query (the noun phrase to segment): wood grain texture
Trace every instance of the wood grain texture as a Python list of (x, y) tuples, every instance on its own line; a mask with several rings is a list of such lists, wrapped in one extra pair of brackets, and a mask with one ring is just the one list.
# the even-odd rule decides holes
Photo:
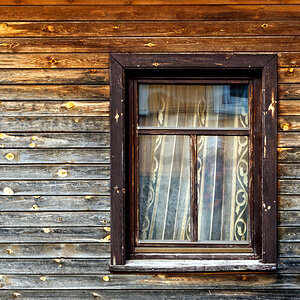
[[(108, 2), (105, 0), (52, 0), (50, 5), (71, 5), (69, 6), (78, 5), (171, 5), (195, 5), (199, 4), (206, 5), (217, 5), (224, 4), (230, 5), (261, 4), (300, 4), (299, 0), (200, 0), (202, 1), (196, 0), (112, 0)], [(43, 0), (3, 0), (0, 5), (13, 5), (17, 6), (24, 5), (49, 5), (49, 1)]]
[(300, 149), (298, 148), (278, 148), (278, 161), (281, 162), (286, 162), (295, 163), (300, 162)]
[(279, 243), (278, 253), (281, 258), (286, 257), (300, 257), (300, 243), (294, 242), (296, 243)]
[(278, 166), (278, 174), (280, 179), (296, 179), (300, 177), (300, 164), (281, 164), (279, 165)]
[(55, 86), (47, 85), (0, 85), (0, 101), (7, 100), (108, 100), (109, 96), (109, 86), (103, 85), (53, 85)]
[(13, 69), (9, 70), (5, 69), (0, 69), (0, 84), (55, 84), (57, 85), (66, 84), (70, 85), (71, 84), (81, 85), (86, 84), (108, 84), (108, 69), (71, 69), (73, 70), (65, 69), (39, 69), (35, 70), (29, 69)]
[(0, 54), (0, 68), (51, 68), (49, 69), (64, 68), (108, 68), (108, 59), (109, 55), (106, 53), (90, 53), (87, 55), (80, 53), (72, 53), (72, 55), (65, 53), (56, 53), (55, 51), (52, 53), (41, 53), (19, 54), (15, 53), (5, 54)]
[[(291, 158), (293, 155), (295, 160), (296, 162), (297, 160), (297, 159), (295, 155), (297, 155), (297, 150), (291, 150), (285, 149), (283, 148), (290, 147), (299, 147), (300, 145), (300, 143), (299, 134), (295, 132), (281, 132), (279, 133), (278, 134), (278, 147), (283, 147), (278, 149), (279, 155), (280, 156), (279, 160), (285, 160), (285, 157), (289, 156)], [(292, 153), (288, 154), (289, 150)]]
[[(39, 116), (37, 117), (0, 117), (0, 130), (7, 132), (24, 132), (24, 129), (29, 132), (81, 132), (85, 133), (90, 132), (109, 132), (109, 125), (108, 118), (96, 117), (57, 117), (58, 116), (52, 117)], [(8, 136), (5, 141), (9, 140)]]
[(0, 258), (3, 259), (7, 258), (12, 259), (16, 258), (20, 259), (53, 258), (51, 259), (70, 258), (109, 258), (110, 247), (108, 243), (83, 243), (61, 244), (37, 244), (33, 243), (31, 244), (0, 244)]
[(278, 198), (279, 205), (279, 209), (284, 210), (300, 210), (300, 196), (296, 196), (290, 195), (289, 196), (279, 195)]
[[(278, 131), (283, 131), (287, 132), (287, 135), (290, 133), (286, 131), (299, 131), (300, 129), (300, 116), (296, 115), (291, 116), (286, 115), (282, 116), (278, 116)], [(286, 134), (284, 133), (280, 133), (281, 136), (283, 136)]]
[(278, 69), (278, 82), (281, 83), (300, 83), (300, 68), (291, 67), (289, 68), (282, 68)]
[(94, 226), (109, 225), (110, 219), (109, 212), (40, 212), (37, 210), (33, 212), (0, 212), (0, 227), (26, 227), (30, 226), (49, 227), (53, 227), (58, 226), (62, 227), (77, 226)]
[[(110, 169), (109, 165), (55, 165), (57, 166), (49, 165), (10, 165), (0, 165), (0, 176), (1, 180), (24, 180), (28, 179), (33, 180), (52, 180), (50, 179), (64, 180), (83, 179), (81, 180), (90, 179), (109, 179), (110, 175)], [(61, 177), (59, 171), (64, 170), (67, 172), (66, 177)]]
[[(256, 37), (169, 37), (163, 38), (159, 37), (135, 38), (63, 38), (65, 39), (57, 38), (48, 39), (40, 38), (0, 38), (0, 53), (25, 53), (42, 52), (46, 53), (59, 52), (79, 52), (86, 53), (98, 51), (101, 52), (139, 52), (143, 53), (154, 52), (197, 52), (201, 51), (205, 52), (231, 52), (236, 51), (263, 52), (296, 51), (300, 51), (300, 36), (277, 36), (267, 37), (260, 36)], [(291, 43), (294, 46), (290, 48)]]
[(282, 85), (278, 85), (278, 98), (281, 99), (300, 99), (300, 84), (280, 84)]
[(141, 6), (90, 6), (60, 6), (59, 8), (55, 6), (21, 6), (17, 9), (13, 6), (1, 6), (0, 17), (3, 21), (50, 21), (85, 20), (90, 21), (95, 20), (100, 21), (119, 20), (212, 20), (216, 21), (233, 20), (288, 20), (298, 20), (300, 13), (293, 5), (219, 5), (213, 7), (206, 5), (184, 6), (172, 6), (172, 10), (167, 5), (161, 6), (150, 5), (145, 7)]
[[(90, 68), (94, 69), (101, 68), (108, 68), (108, 53), (97, 53), (89, 52), (88, 55), (81, 53), (74, 53), (70, 54), (66, 53), (58, 53), (54, 51), (51, 54), (47, 53), (28, 53), (24, 54), (18, 53), (0, 53), (0, 68), (40, 68), (49, 69), (74, 68)], [(279, 67), (286, 68), (300, 66), (300, 52), (280, 52), (278, 55), (278, 63)]]
[[(29, 149), (13, 149), (0, 149), (0, 164), (29, 164), (62, 163), (66, 164), (79, 163), (85, 163), (89, 164), (94, 163), (98, 164), (101, 163), (109, 163), (109, 155), (110, 151), (107, 149)], [(11, 160), (9, 160), (5, 157), (7, 153), (12, 153), (15, 157)]]
[(298, 276), (285, 274), (256, 274), (246, 274), (246, 277), (241, 274), (155, 274), (151, 275), (141, 274), (132, 275), (126, 274), (109, 274), (110, 282), (103, 281), (103, 275), (49, 275), (45, 274), (46, 280), (44, 281), (40, 280), (41, 275), (2, 275), (0, 284), (4, 290), (27, 289), (41, 290), (72, 289), (80, 290), (83, 289), (94, 289), (117, 290), (131, 289), (164, 290), (168, 290), (172, 289), (177, 290), (189, 289), (200, 290), (210, 289), (214, 290), (227, 289), (231, 289), (243, 291), (248, 290), (255, 290), (272, 291), (275, 289), (283, 289), (290, 290), (299, 289)]
[(300, 228), (300, 211), (279, 211), (278, 216), (279, 225), (282, 226), (299, 226)]
[(38, 227), (24, 227), (22, 228), (0, 227), (0, 243), (56, 243), (61, 243), (65, 244), (72, 243), (105, 243), (105, 244), (109, 241), (104, 239), (110, 234), (105, 230), (106, 226), (92, 227), (87, 227), (82, 226), (78, 227), (53, 227), (49, 228), (49, 232), (45, 232), (44, 228)]
[[(118, 22), (117, 20), (113, 22), (21, 22), (11, 22), (3, 23), (0, 27), (0, 32), (2, 37), (43, 37), (47, 38), (52, 37), (147, 37), (159, 36), (161, 37), (208, 36), (244, 36), (295, 35), (299, 35), (300, 27), (299, 22), (295, 21), (269, 21), (265, 23), (261, 21), (217, 21), (170, 21), (166, 22), (150, 21), (134, 21)], [(262, 26), (264, 24), (268, 25)]]
[(56, 116), (81, 116), (79, 117), (88, 116), (109, 116), (109, 101), (72, 101), (72, 108), (67, 108), (70, 101), (4, 101), (0, 102), (0, 109), (1, 117), (8, 116)]
[[(110, 139), (109, 137), (109, 133), (88, 133), (84, 132), (80, 133), (57, 133), (59, 127), (48, 127), (47, 129), (45, 128), (48, 132), (54, 129), (55, 133), (42, 133), (36, 132), (30, 133), (1, 133), (0, 146), (4, 149), (16, 149), (21, 148), (28, 149), (32, 149), (33, 147), (32, 143), (34, 142), (34, 148), (55, 148), (59, 149), (64, 148), (108, 148)], [(4, 129), (8, 132), (9, 128), (0, 128)], [(56, 121), (60, 119), (60, 117), (56, 117)], [(68, 130), (68, 128), (64, 127), (64, 131)], [(31, 127), (27, 128), (31, 131)], [(69, 129), (73, 131), (73, 127)], [(14, 132), (15, 132), (15, 128), (13, 128)]]
[[(80, 290), (76, 289), (68, 290), (67, 289), (63, 290), (58, 289), (54, 290), (17, 290), (15, 291), (21, 295), (22, 299), (29, 300), (44, 300), (52, 297), (57, 300), (69, 300), (70, 298), (73, 300), (90, 300), (92, 296), (101, 299), (122, 300), (141, 299), (147, 296), (151, 299), (163, 300), (168, 299), (178, 299), (193, 300), (195, 299), (204, 300), (208, 299), (217, 300), (221, 299), (226, 300), (249, 300), (256, 299), (267, 300), (271, 299), (276, 300), (295, 300), (299, 293), (298, 289), (290, 290), (283, 289), (279, 290), (275, 289), (267, 291), (254, 291), (210, 290), (212, 289), (204, 290), (195, 290), (191, 289), (182, 291), (178, 290), (150, 290), (146, 289), (130, 290), (117, 290), (109, 289), (111, 290), (95, 288), (96, 289), (90, 289)], [(9, 299), (14, 296), (14, 291), (0, 290), (0, 296), (4, 299)]]
[(96, 196), (89, 194), (83, 196), (69, 196), (65, 195), (61, 196), (41, 196), (37, 197), (31, 196), (0, 196), (0, 211), (9, 211), (13, 212), (18, 211), (34, 211), (38, 208), (38, 211), (91, 211), (107, 210), (106, 211), (110, 209), (110, 200), (109, 196)]
[(278, 193), (281, 194), (300, 194), (300, 180), (279, 180), (278, 183)]
[(38, 181), (30, 180), (24, 181), (0, 181), (0, 195), (5, 195), (4, 190), (6, 188), (12, 189), (15, 195), (37, 195), (35, 196), (44, 195), (85, 195), (89, 194), (96, 195), (109, 195), (109, 180), (82, 180), (78, 181), (66, 180), (62, 181), (56, 180)]

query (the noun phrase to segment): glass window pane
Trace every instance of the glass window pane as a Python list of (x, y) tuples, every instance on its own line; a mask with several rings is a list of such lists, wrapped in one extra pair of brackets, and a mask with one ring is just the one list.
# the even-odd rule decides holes
[(248, 136), (197, 136), (197, 160), (198, 200), (198, 240), (202, 242), (211, 240), (220, 241), (244, 241), (248, 240), (249, 232), (248, 224), (249, 212), (248, 197), (249, 189), (248, 185), (249, 171), (249, 163), (248, 140)]
[(139, 240), (187, 241), (190, 240), (190, 157), (189, 137), (185, 136), (161, 135), (141, 135), (139, 138)]
[(139, 110), (139, 126), (165, 127), (216, 128), (248, 128), (248, 85), (245, 84), (241, 85), (236, 84), (228, 85), (211, 85), (189, 84), (139, 84), (139, 96), (138, 100)]

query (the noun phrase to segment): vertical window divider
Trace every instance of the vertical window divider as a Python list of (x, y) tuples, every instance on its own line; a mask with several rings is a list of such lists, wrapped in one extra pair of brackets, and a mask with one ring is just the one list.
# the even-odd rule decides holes
[(190, 188), (191, 192), (190, 201), (190, 216), (191, 216), (190, 220), (191, 230), (191, 241), (195, 243), (198, 239), (198, 214), (197, 193), (197, 137), (194, 133), (194, 135), (190, 135), (190, 175), (191, 179), (190, 181), (191, 183)]

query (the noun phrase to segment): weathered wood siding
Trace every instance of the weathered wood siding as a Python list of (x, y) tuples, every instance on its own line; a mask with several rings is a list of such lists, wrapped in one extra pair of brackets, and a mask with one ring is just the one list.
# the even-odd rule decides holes
[[(0, 135), (0, 299), (171, 299), (253, 299), (298, 299), (300, 294), (300, 38), (300, 1), (294, 0), (105, 0), (1, 0), (0, 7)], [(109, 256), (109, 96), (108, 56), (110, 52), (220, 52), (255, 53), (278, 53), (278, 79), (279, 119), (278, 125), (279, 199), (278, 271), (274, 273), (181, 274), (110, 274), (108, 270)]]

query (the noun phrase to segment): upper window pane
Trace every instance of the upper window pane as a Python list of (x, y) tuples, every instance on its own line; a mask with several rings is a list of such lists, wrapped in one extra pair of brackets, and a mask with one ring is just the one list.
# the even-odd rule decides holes
[(248, 128), (248, 84), (242, 84), (206, 85), (200, 84), (139, 84), (139, 94), (138, 98), (139, 114), (139, 127), (167, 127), (175, 128), (179, 127), (192, 128)]

